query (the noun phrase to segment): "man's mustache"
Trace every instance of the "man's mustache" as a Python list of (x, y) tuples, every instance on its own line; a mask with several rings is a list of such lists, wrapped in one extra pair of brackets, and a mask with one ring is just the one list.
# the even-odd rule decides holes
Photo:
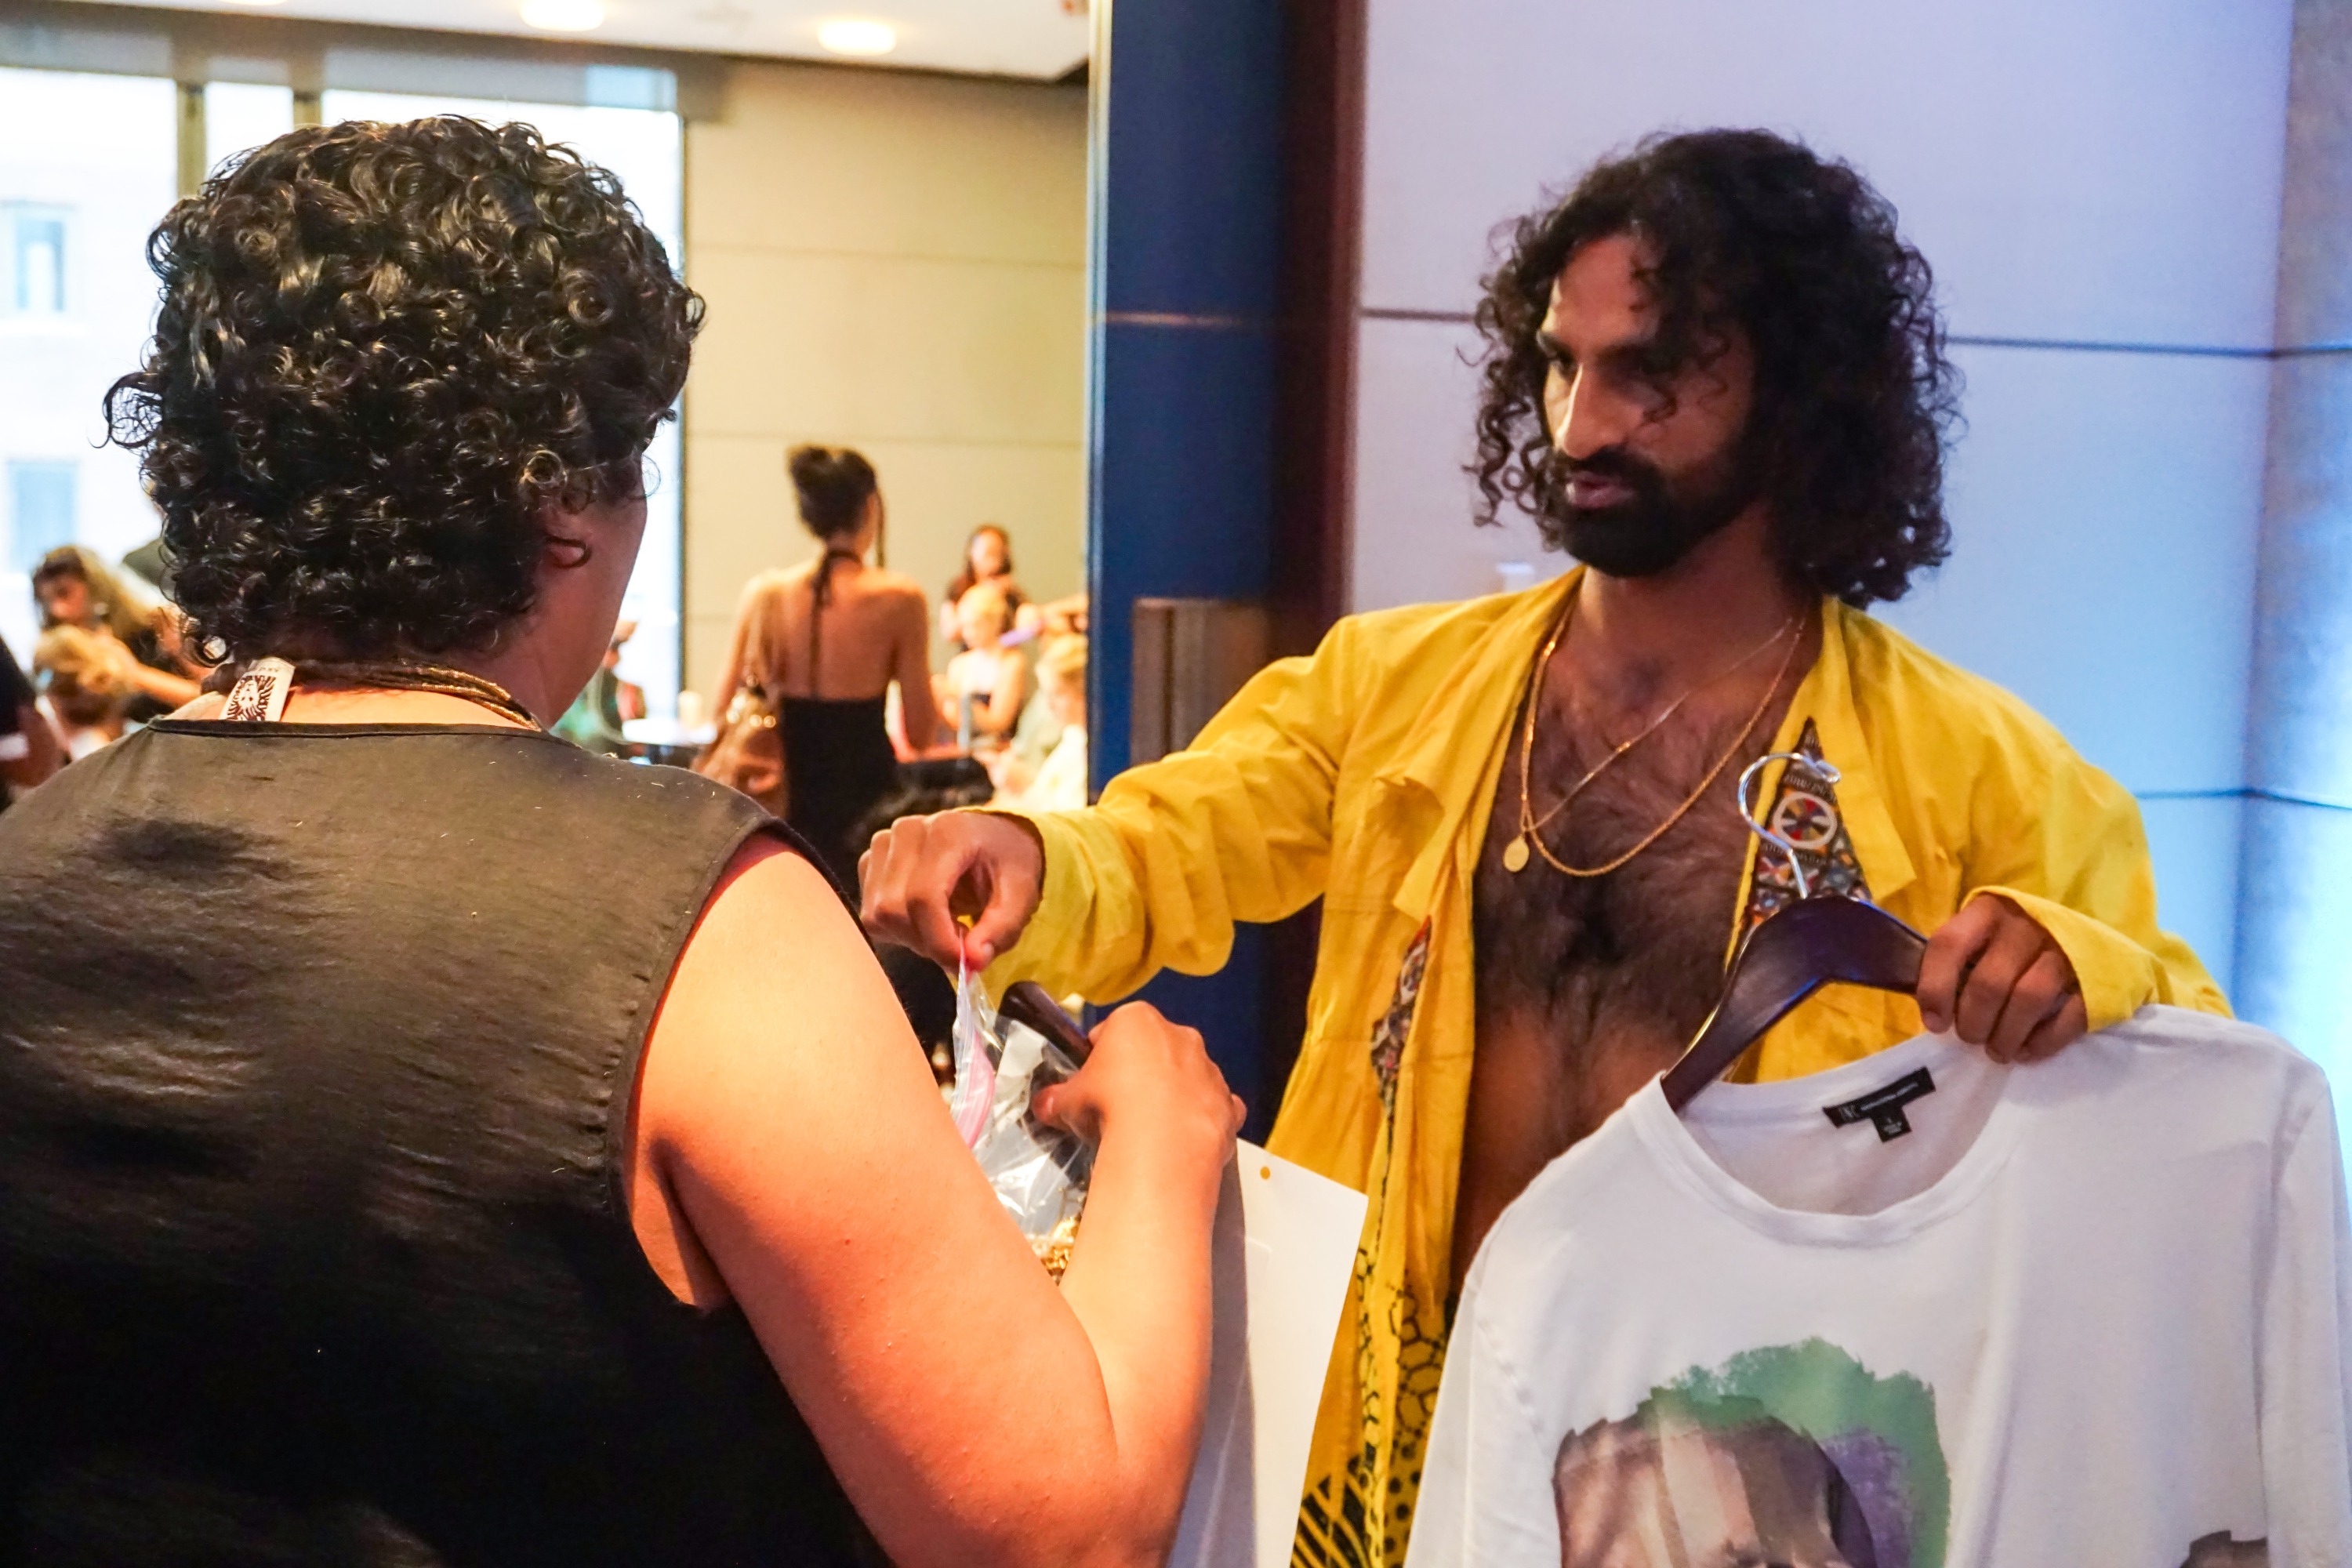
[(1571, 458), (1555, 452), (1548, 464), (1549, 479), (1556, 485), (1564, 485), (1571, 479), (1585, 478), (1621, 481), (1643, 494), (1655, 494), (1662, 482), (1662, 476), (1653, 465), (1619, 448), (1604, 448), (1581, 458)]

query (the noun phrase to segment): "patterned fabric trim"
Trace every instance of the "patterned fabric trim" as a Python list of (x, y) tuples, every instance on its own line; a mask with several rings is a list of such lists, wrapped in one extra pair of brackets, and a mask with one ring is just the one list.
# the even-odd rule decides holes
[(1395, 1089), (1405, 1044), (1411, 1027), (1425, 971), (1433, 924), (1426, 920), (1409, 944), (1404, 954), (1391, 1004), (1374, 1030), (1370, 1047), (1370, 1060), (1380, 1089), (1384, 1115), (1393, 1119)]
[[(1358, 1251), (1355, 1274), (1357, 1385), (1361, 1402), (1362, 1447), (1340, 1476), (1327, 1474), (1313, 1482), (1304, 1499), (1292, 1553), (1293, 1568), (1387, 1568), (1402, 1561), (1406, 1533), (1421, 1479), (1421, 1460), (1442, 1374), (1447, 1314), (1427, 1313), (1403, 1281), (1385, 1286), (1377, 1276), (1387, 1229), (1383, 1220)], [(1380, 1173), (1370, 1212), (1385, 1217), (1395, 1129), (1395, 1093), (1403, 1050), (1414, 1018), (1430, 948), (1431, 924), (1425, 921), (1406, 949), (1391, 1005), (1373, 1032), (1370, 1057), (1381, 1090), (1385, 1125)], [(1394, 1380), (1395, 1409), (1391, 1416), (1387, 1392)]]
[[(1829, 892), (1873, 902), (1872, 896), (1845, 826), (1833, 786), (1822, 773), (1800, 762), (1790, 762), (1784, 769), (1764, 823), (1794, 844), (1813, 893)], [(1775, 845), (1759, 846), (1741, 928), (1749, 931), (1796, 898), (1787, 856)], [(1824, 760), (1814, 722), (1808, 719), (1795, 750), (1818, 763)]]

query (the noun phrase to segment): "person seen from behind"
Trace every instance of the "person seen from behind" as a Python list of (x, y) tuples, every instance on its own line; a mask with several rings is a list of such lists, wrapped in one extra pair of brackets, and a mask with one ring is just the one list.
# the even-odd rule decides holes
[(604, 658), (646, 526), (642, 455), (680, 391), (702, 309), (612, 176), (524, 127), (443, 119), (298, 129), (232, 164), (172, 209), (149, 246), (163, 296), (143, 363), (110, 393), (109, 417), (160, 505), (190, 632), (245, 672), (235, 687), (68, 768), (0, 819), (0, 1542), (36, 1562), (307, 1563), (1149, 1565), (1169, 1550), (1201, 1421), (1210, 1315), (1209, 1230), (1240, 1110), (1194, 1036), (1137, 1006), (1106, 1019), (1087, 1068), (1035, 1102), (1041, 1119), (1098, 1140), (1087, 1226), (1057, 1290), (976, 1168), (855, 921), (789, 835), (743, 796), (688, 773), (599, 758), (545, 733)]
[(178, 617), (169, 606), (148, 596), (84, 546), (69, 544), (52, 549), (37, 564), (30, 578), (44, 627), (77, 626), (114, 639), (132, 655), (127, 672), (134, 687), (126, 713), (132, 723), (157, 718), (193, 699), (199, 689), (196, 668), (185, 657)]
[(787, 453), (787, 468), (801, 522), (821, 547), (817, 556), (799, 566), (763, 573), (747, 585), (719, 681), (718, 711), (725, 714), (739, 688), (757, 688), (775, 705), (783, 742), (788, 820), (847, 887), (864, 841), (851, 843), (856, 827), (898, 786), (898, 756), (887, 723), (889, 690), (898, 689), (908, 736), (931, 737), (940, 725), (932, 703), (925, 595), (911, 579), (871, 564), (885, 529), (886, 507), (871, 462), (856, 450), (803, 444)]

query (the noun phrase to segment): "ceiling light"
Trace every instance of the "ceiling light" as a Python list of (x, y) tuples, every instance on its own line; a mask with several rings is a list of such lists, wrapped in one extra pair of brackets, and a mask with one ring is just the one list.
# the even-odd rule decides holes
[(544, 30), (562, 32), (586, 32), (600, 26), (605, 19), (605, 9), (601, 0), (523, 0), (520, 10), (522, 18), (529, 26)]
[(277, 5), (285, 3), (285, 0), (234, 0), (234, 3), (249, 7), (261, 7)]
[(818, 42), (828, 51), (847, 57), (874, 58), (888, 54), (895, 49), (898, 40), (897, 29), (887, 22), (863, 18), (838, 18), (820, 23), (817, 31)]

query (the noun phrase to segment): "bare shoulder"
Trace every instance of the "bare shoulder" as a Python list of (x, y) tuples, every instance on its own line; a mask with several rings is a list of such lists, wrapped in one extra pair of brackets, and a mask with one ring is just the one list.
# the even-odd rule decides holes
[(780, 1042), (831, 1034), (857, 1041), (840, 1054), (850, 1057), (887, 1032), (896, 1012), (895, 998), (845, 906), (819, 869), (779, 840), (761, 835), (738, 852), (705, 906), (678, 959), (652, 1031), (641, 1089), (641, 1137), (675, 1145), (688, 1130), (724, 1122), (728, 1102), (747, 1095), (773, 1097), (787, 1081), (805, 1087), (825, 1077), (824, 1054), (778, 1048)]
[(678, 979), (688, 980), (688, 961), (700, 972), (706, 960), (724, 959), (732, 952), (753, 945), (772, 955), (776, 951), (797, 952), (804, 940), (830, 946), (845, 940), (863, 950), (863, 943), (837, 894), (821, 872), (781, 840), (761, 833), (739, 850), (710, 897), (682, 955)]
[(866, 577), (867, 589), (878, 598), (887, 598), (895, 604), (910, 605), (928, 614), (929, 598), (924, 589), (913, 579), (906, 574), (884, 569), (870, 571)]
[(747, 580), (741, 596), (741, 604), (746, 608), (777, 599), (804, 574), (793, 567), (771, 567), (756, 574)]
[(891, 623), (920, 627), (927, 637), (929, 632), (929, 601), (919, 584), (904, 574), (885, 571), (867, 573), (862, 586), (869, 600)]

